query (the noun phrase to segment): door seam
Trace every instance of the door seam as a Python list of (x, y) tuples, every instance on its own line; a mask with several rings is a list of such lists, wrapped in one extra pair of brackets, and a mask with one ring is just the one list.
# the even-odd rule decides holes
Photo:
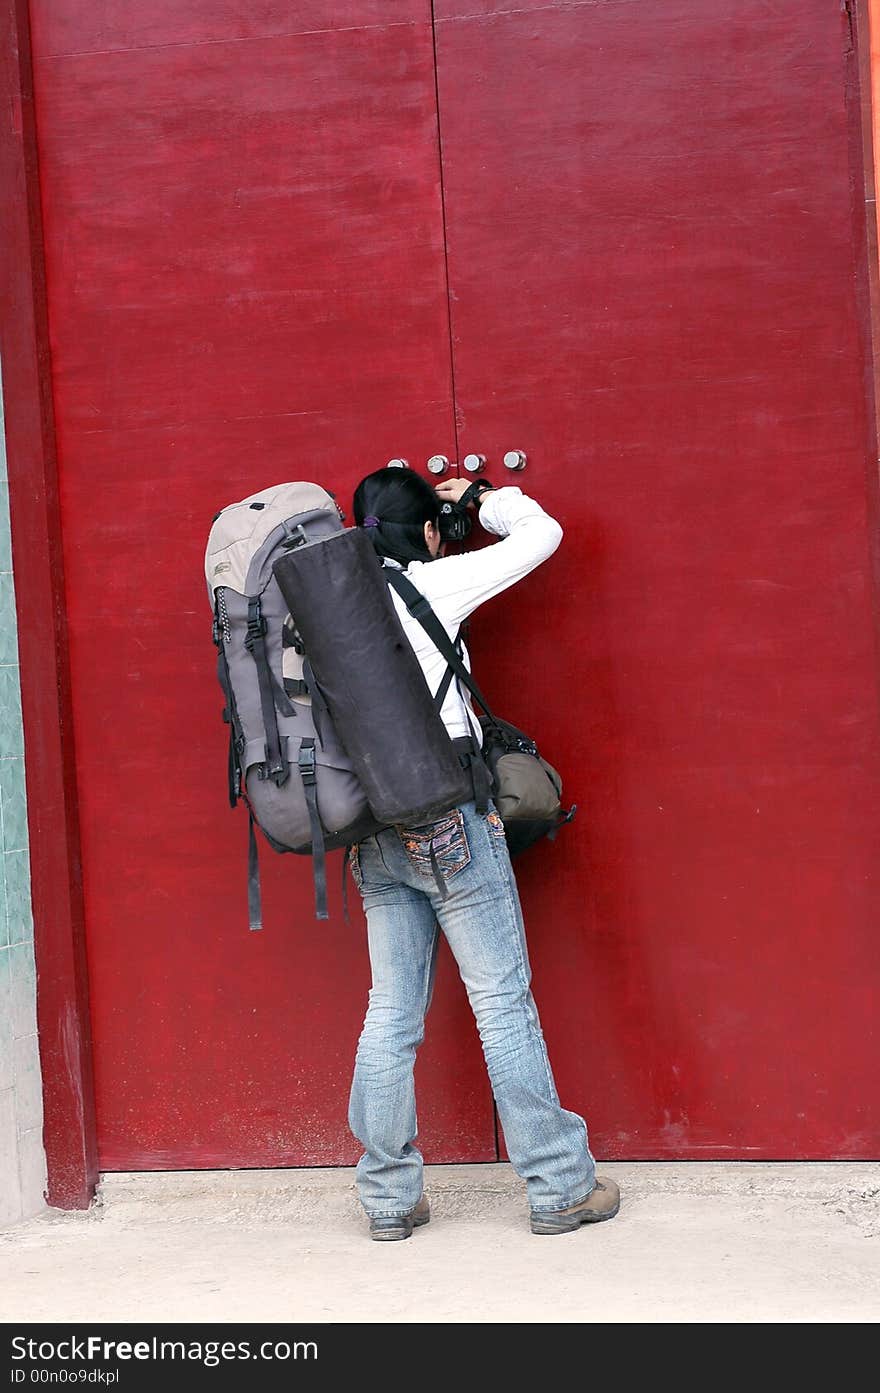
[(450, 379), (452, 406), (452, 421), (456, 471), (459, 472), (458, 405), (455, 376), (455, 358), (450, 287), (447, 217), (440, 107), (439, 72), (437, 45), (437, 22), (433, 0), (431, 0), (431, 21), (437, 131), (438, 163), (441, 206), (442, 233), (446, 302), (449, 339)]

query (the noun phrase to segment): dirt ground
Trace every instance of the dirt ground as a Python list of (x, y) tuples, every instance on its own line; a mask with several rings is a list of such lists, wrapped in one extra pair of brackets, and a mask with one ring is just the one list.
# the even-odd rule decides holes
[(507, 1165), (427, 1167), (426, 1188), (432, 1201), (433, 1221), (404, 1243), (371, 1243), (348, 1169), (106, 1175), (95, 1208), (81, 1215), (51, 1211), (0, 1234), (0, 1321), (87, 1321), (484, 1322), (875, 1322), (880, 1314), (880, 1163), (650, 1163), (601, 1166), (622, 1188), (622, 1209), (616, 1220), (567, 1235), (540, 1238), (529, 1234), (524, 1186)]

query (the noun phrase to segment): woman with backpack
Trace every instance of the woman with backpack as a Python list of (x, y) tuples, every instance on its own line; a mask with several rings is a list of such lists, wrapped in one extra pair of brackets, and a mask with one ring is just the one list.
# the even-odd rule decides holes
[[(614, 1181), (597, 1177), (584, 1119), (560, 1105), (533, 996), (522, 914), (502, 821), (492, 799), (478, 798), (477, 778), (489, 771), (474, 761), (475, 797), (427, 825), (388, 827), (350, 847), (350, 863), (366, 915), (373, 987), (357, 1049), (349, 1106), (349, 1126), (365, 1149), (356, 1169), (357, 1189), (375, 1240), (405, 1239), (431, 1216), (423, 1187), (423, 1158), (415, 1143), (417, 1127), (413, 1069), (431, 997), (441, 929), (455, 958), (473, 1009), (511, 1163), (527, 1185), (532, 1233), (559, 1233), (615, 1217), (620, 1194)], [(435, 487), (406, 468), (383, 468), (364, 477), (354, 495), (354, 521), (366, 530), (384, 566), (399, 567), (428, 600), (453, 642), (461, 624), (478, 606), (522, 579), (557, 549), (563, 528), (519, 488), (451, 478)], [(391, 594), (432, 694), (449, 682), (439, 713), (458, 748), (482, 744), (482, 727), (459, 683), (448, 681), (446, 660), (393, 588)], [(438, 523), (442, 503), (458, 504), (466, 491), (484, 529), (502, 539), (489, 547), (445, 557)], [(464, 665), (470, 667), (466, 647), (460, 646)]]

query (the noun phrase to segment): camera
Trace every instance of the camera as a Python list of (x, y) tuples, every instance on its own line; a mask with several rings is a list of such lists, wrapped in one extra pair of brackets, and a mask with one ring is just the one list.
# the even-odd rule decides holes
[(456, 502), (446, 500), (441, 504), (439, 514), (439, 532), (442, 540), (460, 542), (467, 537), (472, 527), (473, 519), (468, 507), (471, 500), (492, 487), (488, 480), (478, 480), (470, 485)]
[(459, 542), (466, 538), (472, 528), (472, 519), (466, 504), (462, 506), (461, 502), (454, 503), (449, 501), (445, 501), (440, 505), (439, 518), (439, 532), (442, 540)]

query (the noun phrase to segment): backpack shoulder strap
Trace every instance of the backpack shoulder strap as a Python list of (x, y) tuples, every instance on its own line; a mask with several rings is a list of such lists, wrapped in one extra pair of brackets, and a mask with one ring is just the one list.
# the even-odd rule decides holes
[[(446, 670), (434, 698), (434, 704), (435, 710), (439, 713), (442, 709), (449, 689), (455, 675), (451, 666), (447, 665)], [(459, 636), (456, 641), (456, 649), (460, 657), (461, 649), (460, 645), (461, 641)]]
[(417, 619), (446, 660), (451, 670), (469, 690), (489, 718), (494, 722), (496, 718), (472, 675), (468, 670), (446, 630), (427, 599), (401, 571), (394, 567), (385, 567), (386, 579), (402, 597), (410, 614)]

